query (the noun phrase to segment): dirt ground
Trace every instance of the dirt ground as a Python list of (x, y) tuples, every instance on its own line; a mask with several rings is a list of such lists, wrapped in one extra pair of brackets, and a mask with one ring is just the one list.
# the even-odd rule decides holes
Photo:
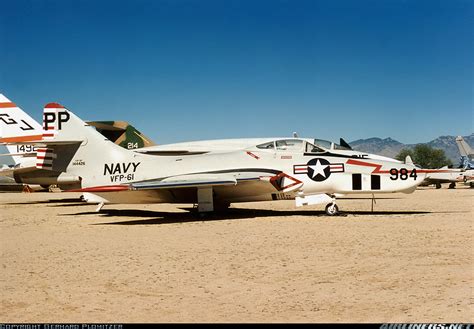
[(75, 193), (0, 193), (0, 304), (0, 322), (126, 322), (385, 322), (474, 322), (473, 296), (474, 276), (473, 255), (474, 190), (459, 185), (455, 190), (422, 188), (409, 195), (395, 194), (380, 195), (372, 213), (370, 197), (339, 200), (343, 216), (329, 217), (324, 214), (324, 206), (295, 208), (293, 201), (236, 204), (228, 212), (201, 219), (185, 210), (190, 205), (107, 205), (101, 213), (94, 213), (96, 206), (80, 203)]

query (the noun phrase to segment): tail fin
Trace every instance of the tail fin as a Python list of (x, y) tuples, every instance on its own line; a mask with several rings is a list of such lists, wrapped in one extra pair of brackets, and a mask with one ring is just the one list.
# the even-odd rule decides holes
[[(0, 94), (0, 142), (18, 142), (36, 140), (41, 140), (42, 136), (42, 129), (40, 124), (33, 119), (15, 104), (2, 94)], [(36, 152), (35, 148), (31, 145), (7, 145), (7, 148), (16, 164), (20, 164), (28, 160), (22, 155), (24, 155)]]
[(103, 135), (116, 144), (124, 148), (129, 149), (134, 149), (146, 147), (156, 145), (152, 140), (139, 131), (133, 126), (129, 123), (124, 121), (92, 121), (87, 123), (93, 126)]
[[(43, 117), (43, 127), (44, 131), (42, 143), (46, 145), (46, 149), (42, 149), (37, 158), (37, 166), (46, 169), (63, 172), (80, 177), (82, 187), (104, 185), (117, 182), (110, 179), (110, 175), (124, 171), (128, 174), (135, 171), (139, 163), (136, 159), (142, 157), (115, 144), (102, 135), (98, 131), (61, 105), (56, 103), (50, 103), (45, 106)], [(131, 180), (134, 176), (129, 176)]]
[(456, 142), (458, 146), (461, 156), (469, 157), (474, 155), (474, 151), (471, 148), (465, 141), (462, 136), (458, 136), (456, 139)]

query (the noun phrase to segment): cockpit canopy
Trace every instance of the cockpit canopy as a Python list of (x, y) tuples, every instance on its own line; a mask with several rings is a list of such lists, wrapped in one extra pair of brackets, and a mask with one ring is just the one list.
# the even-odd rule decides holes
[(330, 141), (319, 139), (314, 139), (314, 143), (317, 145), (322, 147), (326, 149), (347, 150), (353, 150), (349, 147), (347, 147)]
[(280, 151), (299, 152), (312, 153), (316, 153), (325, 152), (325, 150), (315, 145), (304, 140), (298, 139), (283, 139), (269, 142), (255, 146), (260, 149), (264, 149)]
[(341, 145), (330, 141), (319, 139), (313, 139), (314, 143), (307, 142), (309, 140), (293, 138), (291, 139), (283, 139), (271, 141), (255, 146), (260, 149), (263, 149), (279, 151), (300, 152), (311, 153), (316, 153), (325, 152), (331, 150), (352, 150), (351, 148), (344, 145)]

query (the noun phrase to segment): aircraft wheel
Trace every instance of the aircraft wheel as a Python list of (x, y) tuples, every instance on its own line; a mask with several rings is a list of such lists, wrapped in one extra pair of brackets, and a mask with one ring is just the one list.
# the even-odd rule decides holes
[(454, 182), (450, 183), (450, 184), (448, 188), (450, 189), (454, 189), (456, 184)]
[(436, 183), (436, 189), (440, 189), (441, 187), (441, 183)]
[(214, 210), (219, 211), (225, 211), (229, 209), (230, 205), (230, 203), (226, 202), (217, 202), (215, 203), (214, 204)]
[(339, 212), (338, 206), (334, 203), (332, 203), (327, 205), (326, 206), (325, 211), (327, 215), (332, 216), (337, 215)]

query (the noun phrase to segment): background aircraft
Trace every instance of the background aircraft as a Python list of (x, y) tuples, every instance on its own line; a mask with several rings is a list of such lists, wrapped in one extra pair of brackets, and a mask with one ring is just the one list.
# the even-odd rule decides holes
[(441, 168), (442, 172), (437, 172), (429, 173), (425, 179), (425, 181), (419, 186), (435, 185), (437, 189), (441, 188), (442, 184), (449, 183), (449, 188), (454, 189), (457, 182), (462, 182), (465, 176), (465, 170), (458, 168), (449, 168), (446, 166)]
[(465, 141), (462, 136), (457, 136), (456, 141), (457, 144), (461, 155), (461, 159), (462, 167), (466, 169), (474, 169), (473, 159), (474, 155), (474, 151)]
[(441, 188), (441, 184), (445, 183), (449, 183), (449, 189), (455, 188), (457, 182), (463, 182), (467, 185), (474, 187), (474, 170), (474, 166), (471, 161), (474, 152), (461, 136), (457, 136), (456, 140), (461, 156), (460, 162), (457, 168), (453, 168), (443, 167), (443, 172), (435, 172), (428, 174), (424, 182), (419, 186), (425, 186), (434, 184), (437, 189)]
[(464, 179), (463, 177), (464, 184), (468, 185), (472, 188), (474, 188), (474, 162), (473, 164), (474, 151), (464, 140), (462, 136), (457, 136), (456, 140), (461, 156), (461, 167), (465, 170), (464, 175)]

